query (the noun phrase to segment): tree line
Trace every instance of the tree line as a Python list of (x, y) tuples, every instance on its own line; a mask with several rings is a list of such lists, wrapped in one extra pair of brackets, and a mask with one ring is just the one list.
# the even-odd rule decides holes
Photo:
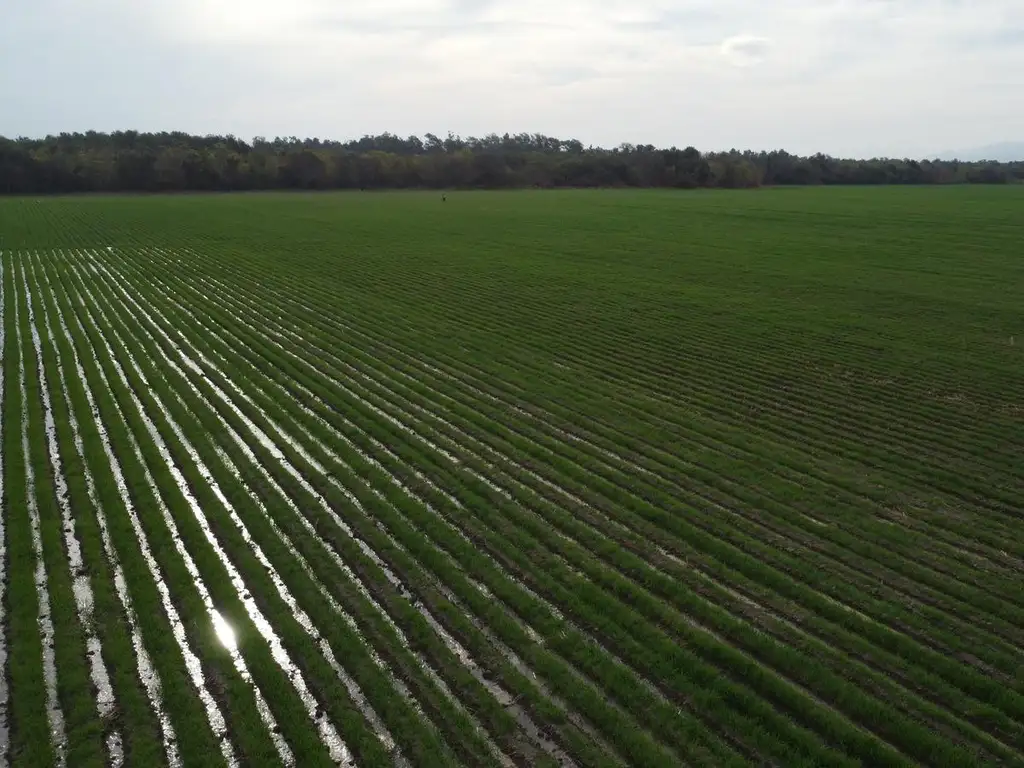
[(611, 149), (584, 145), (578, 140), (523, 133), (464, 138), (451, 134), (402, 137), (388, 133), (344, 142), (298, 137), (244, 140), (231, 136), (197, 136), (179, 132), (145, 133), (130, 131), (105, 133), (90, 131), (41, 138), (0, 139), (0, 194), (257, 190), (280, 189), (372, 189), (560, 187), (712, 187), (735, 188), (782, 185), (1024, 183), (1024, 163), (972, 162), (883, 158), (847, 159), (818, 154), (804, 158), (783, 151), (701, 152), (697, 149), (626, 144)]

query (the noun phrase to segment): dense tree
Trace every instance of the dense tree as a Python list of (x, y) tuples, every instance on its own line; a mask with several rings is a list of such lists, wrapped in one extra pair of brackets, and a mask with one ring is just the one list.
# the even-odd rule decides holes
[(880, 158), (865, 160), (840, 159), (821, 154), (803, 158), (783, 151), (701, 153), (695, 147), (659, 149), (651, 145), (624, 143), (613, 149), (586, 147), (580, 141), (527, 133), (463, 137), (452, 134), (402, 137), (389, 133), (342, 142), (317, 138), (255, 137), (250, 143), (233, 136), (196, 136), (180, 132), (146, 133), (123, 131), (106, 134), (93, 131), (38, 138), (0, 139), (0, 194), (68, 193), (94, 191), (138, 191), (284, 189), (467, 188), (632, 186), (637, 187), (752, 187), (768, 185), (1024, 183), (1024, 163), (938, 161)]

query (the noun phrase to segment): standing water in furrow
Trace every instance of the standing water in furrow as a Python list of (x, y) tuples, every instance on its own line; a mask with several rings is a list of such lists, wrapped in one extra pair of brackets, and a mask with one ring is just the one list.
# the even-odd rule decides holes
[(13, 305), (18, 352), (19, 374), (19, 387), (22, 394), (21, 432), (26, 479), (26, 497), (30, 520), (32, 544), (36, 560), (36, 565), (34, 581), (39, 605), (37, 620), (42, 640), (42, 657), (47, 705), (47, 713), (56, 764), (62, 768), (67, 763), (67, 738), (64, 715), (59, 702), (57, 688), (57, 674), (54, 645), (55, 637), (43, 553), (39, 514), (35, 488), (35, 474), (30, 457), (28, 414), (26, 395), (25, 359), (18, 304), (16, 300)]
[[(309, 689), (304, 677), (292, 660), (277, 634), (256, 603), (240, 575), (215, 536), (206, 515), (181, 471), (175, 464), (170, 449), (128, 381), (127, 375), (105, 336), (102, 340), (113, 366), (139, 414), (156, 449), (160, 454), (210, 546), (228, 574), (232, 586), (258, 632), (270, 648), (274, 660), (285, 673), (318, 730), (322, 741), (335, 762), (345, 765), (354, 764), (351, 754), (330, 720), (326, 718)], [(251, 682), (261, 716), (273, 738), (282, 760), (289, 765), (295, 765), (295, 757), (282, 735), (265, 697), (251, 677), (232, 638), (233, 634), (213, 604), (207, 591), (211, 616), (218, 633), (232, 652), (240, 673)], [(155, 392), (150, 393), (177, 438), (223, 507), (233, 513), (233, 507), (192, 445), (172, 418)], [(83, 284), (89, 302), (80, 296), (78, 301), (90, 311), (96, 311), (105, 328), (112, 329), (110, 320), (87, 287)], [(122, 354), (147, 389), (149, 385), (131, 353), (124, 349)], [(167, 508), (165, 520), (176, 543), (180, 543), (179, 532)], [(196, 567), (189, 555), (190, 570)], [(199, 573), (197, 568), (194, 575), (199, 582)], [(182, 544), (181, 553), (187, 554)]]
[[(467, 610), (450, 590), (437, 580), (431, 579), (431, 583), (452, 604), (460, 607), (474, 626), (487, 640), (512, 665), (538, 688), (548, 700), (563, 708), (565, 704), (557, 699), (540, 681), (536, 674), (525, 665), (522, 659), (490, 632), (488, 628)], [(508, 711), (516, 717), (525, 733), (547, 752), (564, 763), (567, 758), (556, 745), (545, 739), (541, 734), (540, 730), (525, 711), (522, 711), (517, 703), (507, 705)], [(203, 328), (203, 332), (225, 344), (228, 344), (214, 329), (207, 325), (201, 313), (194, 313), (187, 307), (177, 304), (178, 309)], [(332, 461), (345, 465), (344, 461), (327, 446), (322, 443), (298, 423), (292, 425), (308, 440), (318, 447)], [(466, 649), (459, 647), (443, 628), (436, 626), (432, 616), (425, 614), (425, 618), (442, 638), (446, 644), (462, 657), (468, 656)], [(570, 712), (567, 716), (574, 725), (595, 739), (596, 736), (583, 719)], [(332, 474), (311, 457), (306, 458), (316, 470), (324, 474), (327, 482), (340, 488)], [(305, 450), (292, 444), (294, 440), (285, 433), (280, 432), (280, 428), (271, 420), (270, 425), (279, 432), (280, 437), (305, 456)], [(178, 330), (173, 322), (164, 318), (170, 333), (174, 333), (191, 346), (187, 338)], [(463, 658), (463, 663), (474, 672), (475, 677), (480, 671), (471, 658)], [(332, 428), (312, 413), (304, 406), (300, 405), (301, 409), (331, 431), (335, 432)], [(489, 680), (484, 683), (489, 689), (493, 686), (497, 695), (507, 695), (497, 686)], [(217, 370), (217, 366), (206, 358), (200, 351), (194, 352), (206, 364)], [(377, 496), (384, 503), (388, 503), (377, 489), (369, 488), (370, 492)], [(160, 276), (148, 275), (149, 281), (163, 282)], [(420, 500), (433, 514), (437, 514), (428, 501)], [(240, 396), (255, 407), (259, 407), (245, 395), (238, 391)], [(392, 539), (391, 543), (401, 551), (405, 551), (403, 546)], [(402, 491), (409, 493), (402, 484), (391, 478)], [(245, 324), (251, 331), (256, 332), (245, 320), (239, 319), (240, 323)], [(532, 632), (532, 627), (520, 624), (528, 634)], [(429, 480), (416, 473), (421, 481), (430, 484)], [(449, 501), (459, 507), (458, 501), (449, 497)], [(165, 288), (160, 288), (170, 296), (174, 293)], [(222, 371), (229, 386), (234, 386)], [(142, 300), (142, 296), (138, 294), (131, 300), (138, 299)], [(202, 277), (193, 276), (192, 279), (203, 281)], [(306, 392), (313, 399), (318, 399), (312, 393)], [(224, 296), (225, 301), (231, 302), (231, 297)], [(257, 371), (257, 376), (263, 378), (262, 372)], [(358, 501), (351, 499), (356, 506), (360, 506)], [(335, 433), (339, 439), (344, 440), (344, 437)], [(272, 386), (281, 387), (273, 381)], [(211, 290), (213, 286), (203, 286)], [(446, 496), (449, 495), (435, 488)], [(385, 532), (385, 536), (391, 537)]]
[[(305, 478), (291, 465), (270, 436), (243, 414), (224, 392), (212, 382), (208, 382), (218, 396), (233, 410), (255, 437), (320, 504), (342, 530), (357, 542), (365, 554), (378, 565), (395, 588), (410, 598), (414, 606), (434, 631), (477, 680), (509, 711), (514, 714), (525, 732), (546, 752), (557, 758), (563, 766), (574, 765), (573, 759), (552, 742), (545, 738), (529, 716), (499, 684), (489, 679), (466, 648), (457, 641), (419, 600), (415, 599), (377, 553), (361, 540)], [(330, 480), (334, 480), (327, 469), (305, 451), (303, 447), (277, 424), (268, 419), (269, 424), (285, 442), (298, 452), (320, 473)], [(202, 374), (202, 369), (175, 343), (165, 334), (161, 333), (189, 368)], [(228, 376), (210, 360), (193, 348), (195, 354), (229, 382)], [(353, 494), (338, 484), (339, 488), (356, 507), (365, 513), (361, 504)], [(404, 551), (404, 547), (385, 533), (394, 546)], [(252, 400), (240, 390), (236, 390), (237, 394), (251, 404)], [(131, 297), (125, 295), (142, 312), (146, 312)], [(237, 435), (225, 422), (224, 427), (238, 439)], [(167, 358), (168, 365), (177, 368), (173, 361)], [(437, 585), (444, 592), (452, 594), (441, 585)]]
[[(343, 442), (350, 448), (359, 453), (362, 459), (369, 462), (386, 475), (390, 481), (403, 492), (424, 505), (434, 516), (439, 515), (431, 504), (412, 492), (392, 475), (372, 457), (366, 454), (322, 418), (300, 403), (300, 408), (332, 433), (335, 438)], [(287, 340), (284, 334), (273, 330), (268, 321), (267, 326), (259, 330), (239, 316), (235, 315), (239, 323), (245, 326), (250, 332), (260, 335), (268, 343), (300, 363), (305, 362), (288, 349), (286, 344)], [(413, 431), (409, 427), (365, 400), (339, 382), (334, 382), (344, 388), (348, 394), (407, 433), (421, 439), (428, 448), (439, 449), (436, 445)], [(550, 604), (495, 561), (496, 567), (509, 579), (516, 583), (518, 587), (535, 599), (543, 603), (548, 611), (560, 621), (565, 619), (555, 605)], [(409, 470), (416, 476), (418, 480), (443, 497), (456, 508), (463, 509), (462, 503), (448, 492), (413, 467)], [(472, 476), (506, 498), (511, 498), (510, 493), (470, 468), (465, 468)], [(311, 400), (317, 402), (326, 409), (335, 410), (318, 395), (309, 390), (301, 384), (295, 383), (295, 387)], [(379, 450), (397, 460), (395, 454), (386, 446), (371, 435), (366, 435), (367, 439)], [(453, 534), (471, 543), (462, 531), (444, 518), (440, 518)], [(457, 466), (461, 464), (460, 460), (441, 448), (440, 454)], [(358, 428), (342, 414), (336, 414), (344, 423), (351, 427)], [(204, 288), (213, 288), (208, 285), (209, 279), (201, 276), (195, 278), (204, 284)], [(223, 284), (213, 280), (221, 290), (231, 292)], [(183, 306), (182, 310), (191, 315), (198, 322), (202, 322)], [(221, 295), (228, 306), (232, 297)], [(526, 626), (527, 632), (533, 632), (532, 628)], [(295, 338), (299, 337), (293, 332), (288, 332)], [(329, 449), (325, 449), (328, 454), (334, 453)], [(344, 462), (335, 456), (333, 460)], [(420, 411), (424, 409), (410, 405)]]
[[(174, 730), (162, 701), (162, 683), (143, 641), (134, 607), (128, 592), (127, 583), (109, 532), (105, 513), (98, 497), (93, 475), (87, 463), (81, 434), (68, 389), (64, 364), (44, 301), (41, 301), (41, 311), (47, 336), (50, 340), (56, 360), (62, 394), (69, 416), (69, 422), (76, 450), (81, 460), (88, 496), (97, 516), (97, 521), (103, 545), (104, 553), (114, 572), (114, 581), (116, 592), (129, 624), (139, 677), (146, 692), (163, 734), (163, 746), (170, 768), (178, 768), (181, 763)], [(113, 738), (118, 735), (115, 730), (110, 736), (111, 762), (115, 765), (123, 761), (123, 756), (115, 753)], [(81, 381), (85, 383), (85, 375), (75, 354), (75, 371)], [(31, 263), (29, 267), (33, 282), (39, 285), (35, 264)], [(109, 717), (109, 712), (104, 715), (102, 703), (99, 711), (103, 719)], [(91, 608), (91, 599), (86, 607)]]
[(6, 620), (5, 607), (7, 576), (6, 523), (4, 519), (6, 508), (2, 503), (4, 496), (3, 450), (2, 440), (4, 424), (3, 420), (5, 389), (3, 361), (7, 356), (5, 324), (6, 318), (5, 290), (3, 276), (4, 252), (0, 250), (0, 768), (7, 768), (8, 764), (9, 742), (7, 664)]
[[(191, 681), (203, 706), (211, 729), (218, 739), (222, 756), (229, 768), (236, 768), (238, 764), (235, 749), (229, 736), (224, 715), (207, 687), (199, 658), (189, 644), (184, 624), (175, 606), (129, 492), (127, 482), (108, 435), (99, 418), (99, 409), (75, 348), (73, 338), (62, 313), (58, 311), (58, 320), (65, 338), (73, 353), (77, 372), (83, 384), (90, 411), (94, 414), (106, 457), (118, 489), (129, 515), (129, 520), (148, 569), (160, 594), (162, 606), (172, 628), (174, 638), (180, 650)], [(99, 363), (95, 350), (89, 347), (103, 388), (110, 390), (110, 383)], [(204, 599), (204, 604), (213, 622), (212, 604), (201, 581), (196, 581), (196, 585)], [(148, 486), (163, 509), (153, 476), (146, 467), (145, 478)], [(129, 430), (128, 434), (135, 457), (142, 463), (141, 451), (134, 435)], [(77, 315), (71, 313), (78, 330), (84, 335), (85, 329)], [(54, 289), (44, 268), (42, 268), (44, 280), (52, 296)], [(120, 421), (127, 426), (124, 416), (115, 402)], [(182, 546), (180, 540), (174, 537), (175, 548)], [(233, 651), (232, 660), (236, 662), (237, 651)], [(190, 571), (195, 579), (198, 574)]]
[[(236, 510), (213, 478), (213, 474), (185, 435), (183, 429), (166, 409), (161, 399), (154, 392), (153, 397), (164, 416), (236, 526), (252, 549), (257, 560), (266, 571), (282, 599), (293, 613), (302, 628), (319, 646), (336, 673), (357, 689), (356, 699), (365, 701), (363, 694), (339, 665), (309, 616), (302, 610), (286, 585), (261, 548), (255, 541)], [(275, 650), (275, 657), (291, 679), (319, 730), (335, 761), (344, 763), (351, 762), (351, 756), (334, 727), (325, 716), (317, 716), (320, 707), (303, 682), (300, 670), (290, 660), (287, 652), (264, 620), (267, 626), (260, 629)], [(213, 538), (212, 531), (204, 519), (199, 523), (235, 578), (241, 580)], [(389, 750), (394, 750), (394, 740), (389, 733), (378, 731), (378, 735)], [(377, 729), (384, 727), (375, 712), (370, 709), (363, 712)], [(253, 602), (253, 618), (259, 628), (262, 617)], [(137, 374), (145, 381), (142, 373), (132, 358), (130, 353), (126, 353)], [(234, 463), (227, 459), (225, 463), (231, 472), (238, 473)], [(169, 358), (164, 359), (184, 377), (179, 367)], [(90, 299), (102, 314), (102, 308), (90, 293)], [(224, 428), (233, 433), (229, 425), (225, 424)], [(136, 304), (140, 313), (145, 311)], [(112, 329), (116, 338), (118, 332)], [(203, 397), (195, 390), (196, 396)]]
[[(467, 650), (458, 643), (417, 600), (416, 607), (443, 641), (480, 682), (516, 717), (525, 733), (546, 752), (566, 765), (573, 761), (556, 745), (544, 737), (541, 731), (528, 715), (501, 686), (488, 679)], [(333, 485), (339, 488), (357, 508), (362, 509), (360, 502), (346, 489), (341, 486), (329, 471), (305, 451), (301, 445), (269, 417), (265, 417), (277, 436), (298, 452)], [(148, 310), (139, 310), (145, 313), (155, 312), (169, 329), (179, 337), (203, 363), (219, 373), (238, 396), (254, 407), (258, 407), (252, 399), (238, 388), (217, 365), (192, 345), (184, 335), (156, 308), (151, 305)], [(506, 658), (521, 670), (526, 666), (474, 617), (470, 617), (471, 621)], [(164, 333), (160, 331), (162, 337), (170, 343), (189, 367), (199, 370), (183, 350)], [(263, 444), (272, 443), (266, 434), (254, 427), (243, 414), (237, 414), (253, 431), (258, 440)], [(180, 309), (201, 325), (211, 336), (221, 337), (187, 309), (171, 299)], [(460, 605), (451, 591), (435, 580), (430, 580), (452, 604)], [(300, 426), (296, 425), (306, 438), (319, 445), (318, 440)], [(134, 305), (141, 296), (128, 296), (123, 286), (120, 292)], [(320, 444), (321, 448), (336, 461), (341, 461), (329, 448)], [(385, 533), (392, 545), (403, 551), (404, 547)], [(111, 279), (115, 279), (107, 267), (99, 267)], [(531, 671), (526, 675), (539, 685), (536, 675)], [(352, 536), (352, 532), (340, 520), (338, 524)], [(225, 396), (215, 388), (220, 398)], [(386, 576), (391, 572), (385, 569)], [(371, 492), (380, 493), (371, 488)]]
[[(347, 690), (361, 712), (371, 724), (381, 742), (399, 763), (404, 763), (397, 750), (395, 740), (367, 700), (361, 689), (337, 660), (331, 648), (311, 619), (301, 607), (260, 547), (253, 539), (242, 519), (235, 511), (231, 509), (231, 518), (253, 550), (257, 559), (267, 572), (282, 599), (288, 606), (307, 635), (316, 642), (325, 658)], [(290, 540), (273, 521), (259, 497), (245, 484), (239, 469), (228, 455), (221, 450), (217, 454), (234, 478), (245, 487), (254, 504), (268, 521), (279, 538), (304, 569), (309, 569), (309, 565)], [(222, 420), (223, 427), (254, 465), (260, 469), (266, 482), (282, 496), (287, 495), (257, 461), (255, 457), (231, 426)], [(170, 358), (165, 358), (167, 363), (187, 381), (184, 372)], [(193, 394), (209, 407), (209, 401), (192, 385)], [(198, 370), (194, 363), (182, 353), (185, 363)], [(313, 581), (324, 594), (328, 594), (319, 581)], [(267, 445), (271, 450), (277, 449), (267, 438)], [(181, 399), (176, 397), (183, 407), (188, 407)], [(140, 312), (146, 311), (136, 304)]]
[[(204, 533), (237, 583), (240, 593), (244, 590), (246, 607), (258, 628), (273, 649), (275, 660), (287, 673), (334, 760), (344, 765), (354, 761), (344, 742), (307, 687), (300, 670), (291, 660), (287, 651), (245, 589), (240, 576), (215, 538), (207, 520), (197, 505), (193, 510)], [(308, 615), (303, 611), (261, 548), (253, 539), (247, 527), (214, 478), (213, 474), (155, 391), (152, 395), (162, 414), (243, 537), (250, 546), (256, 559), (266, 571), (281, 598), (290, 609), (305, 632), (316, 642), (334, 670), (354, 687), (354, 682), (341, 668)], [(113, 329), (96, 297), (85, 287), (86, 294), (118, 339), (118, 331)], [(393, 750), (395, 746), (394, 738), (384, 730), (377, 733), (387, 749)], [(127, 358), (145, 385), (150, 386), (129, 351)], [(364, 713), (375, 727), (382, 728), (382, 724), (376, 714), (370, 709)], [(361, 691), (355, 686), (357, 700), (365, 700)], [(238, 472), (233, 463), (226, 462), (229, 471)], [(168, 363), (181, 372), (174, 363), (168, 359)]]
[[(323, 511), (330, 516), (341, 529), (356, 542), (365, 555), (381, 568), (390, 582), (403, 594), (411, 596), (399, 579), (394, 575), (377, 553), (356, 535), (324, 498), (292, 465), (269, 436), (242, 413), (220, 388), (208, 381), (215, 392), (243, 422), (261, 444), (269, 450), (282, 466), (317, 502)], [(486, 689), (506, 706), (513, 706), (512, 697), (491, 681), (486, 679), (466, 650), (441, 628), (440, 624), (420, 601), (414, 601), (414, 606), (449, 649)], [(310, 460), (318, 470), (326, 474), (326, 470), (275, 424), (270, 422), (282, 439)], [(202, 373), (201, 369), (178, 345), (161, 332), (162, 336), (178, 353), (190, 369)], [(508, 759), (492, 742), (491, 746), (497, 759), (504, 764), (508, 764)], [(147, 311), (138, 305), (132, 297), (120, 288), (127, 301), (131, 302), (144, 315), (148, 315)], [(184, 372), (165, 354), (167, 364), (184, 376)], [(346, 489), (341, 490), (359, 507), (359, 502)], [(196, 351), (204, 362), (216, 369), (213, 363)], [(540, 731), (534, 727), (524, 729), (527, 733), (536, 734)], [(107, 274), (108, 278), (113, 279), (109, 271), (101, 265), (97, 268)], [(225, 423), (225, 428), (239, 441), (238, 435)], [(551, 745), (545, 740), (541, 740), (544, 748), (551, 749)], [(383, 614), (395, 630), (400, 632), (387, 615)], [(562, 754), (566, 764), (572, 764), (567, 755)], [(248, 400), (244, 394), (236, 389), (237, 394)]]
[[(524, 671), (525, 667), (520, 659), (509, 649), (502, 644), (497, 639), (492, 636), (488, 638), (492, 643), (496, 643), (496, 646), (501, 653), (507, 658), (510, 663), (529, 678), (532, 679), (535, 685), (539, 685), (539, 682), (534, 675), (529, 672), (529, 670)], [(284, 353), (289, 354), (282, 344), (278, 344), (264, 334), (273, 333), (273, 331), (262, 328), (257, 332), (252, 326), (247, 324), (245, 320), (239, 319), (239, 322), (245, 325), (254, 333), (260, 333), (266, 341), (275, 345)], [(191, 317), (195, 321), (204, 327), (205, 331), (218, 338), (221, 338), (214, 331), (204, 324), (203, 320), (195, 315), (186, 308), (178, 306), (180, 309)], [(645, 679), (641, 678), (641, 682), (648, 690), (652, 695), (658, 698), (663, 699), (660, 693), (658, 693), (651, 683)], [(526, 732), (531, 733), (532, 728), (535, 729), (535, 726), (528, 722), (528, 718), (522, 718), (521, 722)], [(570, 717), (579, 728), (585, 732), (588, 730), (586, 724), (578, 718), (573, 718), (570, 714)], [(448, 497), (449, 502), (453, 504), (457, 507), (461, 507), (460, 503), (449, 495), (439, 489), (435, 488), (435, 490), (441, 492), (444, 496)], [(545, 605), (553, 615), (557, 616), (559, 620), (563, 620), (563, 618), (554, 606), (547, 604)], [(440, 589), (448, 599), (453, 601), (454, 604), (460, 604), (452, 598), (455, 597), (444, 588)], [(230, 290), (227, 290), (227, 295), (223, 295), (220, 297), (230, 304), (233, 300)], [(537, 595), (520, 583), (517, 582), (521, 588), (531, 594), (531, 595), (535, 599), (541, 600)], [(556, 752), (556, 748), (549, 744), (548, 745), (542, 744), (543, 747), (548, 751), (554, 753)], [(192, 279), (206, 283), (206, 280), (201, 276), (197, 277), (193, 275)], [(532, 628), (527, 625), (523, 627), (528, 634), (532, 634)], [(418, 411), (422, 412), (423, 409), (412, 404), (408, 404), (408, 407), (412, 407)], [(311, 399), (317, 400), (318, 398), (307, 390), (306, 393)], [(289, 329), (288, 334), (297, 338), (298, 334)], [(424, 502), (427, 508), (436, 514), (429, 503)], [(158, 277), (151, 277), (148, 279), (152, 280), (163, 281)], [(479, 627), (478, 627), (478, 630), (487, 635), (490, 634)], [(577, 631), (581, 631), (574, 625), (570, 621), (570, 625)], [(454, 532), (457, 536), (462, 533), (455, 528)], [(430, 481), (423, 478), (420, 479), (430, 485)], [(386, 452), (388, 452), (387, 449), (382, 446), (377, 446)], [(333, 478), (328, 477), (328, 481), (333, 483), (334, 482)], [(331, 451), (325, 448), (323, 449), (330, 455)], [(173, 324), (168, 323), (170, 328), (174, 330)], [(204, 285), (205, 288), (210, 288), (212, 291), (212, 286)], [(508, 498), (507, 492), (502, 493)], [(299, 385), (295, 385), (299, 388), (305, 390)], [(617, 662), (620, 660), (613, 656), (613, 657)], [(338, 457), (333, 457), (336, 462)], [(540, 600), (543, 604), (546, 601)], [(305, 436), (309, 437), (308, 432)], [(483, 478), (479, 478), (482, 480), (487, 481)], [(401, 483), (398, 487), (402, 488)], [(293, 354), (289, 356), (295, 357)], [(537, 733), (534, 729), (533, 733)], [(224, 286), (218, 286), (222, 288)], [(546, 693), (545, 695), (550, 695)]]
[(109, 674), (103, 658), (102, 643), (97, 633), (93, 613), (94, 599), (92, 587), (83, 561), (80, 544), (75, 531), (76, 524), (72, 513), (68, 486), (64, 474), (57, 438), (57, 432), (47, 382), (40, 335), (37, 328), (32, 294), (23, 267), (21, 276), (26, 298), (28, 319), (33, 347), (35, 351), (40, 394), (44, 412), (44, 426), (50, 463), (53, 473), (57, 502), (60, 509), (68, 564), (73, 586), (73, 593), (79, 621), (85, 635), (91, 678), (96, 690), (97, 711), (108, 732), (106, 741), (111, 765), (120, 766), (124, 759), (121, 736), (113, 721), (115, 702)]
[[(201, 599), (212, 629), (221, 641), (238, 675), (252, 692), (257, 712), (282, 762), (294, 766), (294, 755), (283, 737), (264, 695), (253, 679), (246, 663), (240, 652), (232, 630), (219, 611), (192, 555), (186, 547), (174, 518), (148, 465), (139, 443), (121, 406), (115, 402), (115, 408), (130, 442), (135, 459), (143, 469), (144, 478), (161, 517), (170, 535), (170, 539)], [(107, 357), (132, 400), (133, 404), (149, 435), (159, 441), (161, 459), (173, 477), (186, 502), (194, 506), (194, 500), (156, 428), (135, 392), (131, 389), (122, 366), (110, 345), (102, 334), (101, 327), (90, 317), (90, 322), (103, 344)], [(223, 717), (218, 711), (216, 730), (221, 737), (222, 750), (232, 766), (237, 764)], [(68, 292), (69, 301), (79, 304), (87, 317), (93, 310), (83, 298)], [(203, 672), (197, 659), (190, 667), (193, 674), (201, 679)], [(74, 319), (81, 332), (87, 334), (82, 321), (75, 313)], [(110, 381), (99, 367), (102, 384), (109, 389)], [(90, 343), (93, 356), (99, 366), (97, 348)], [(142, 535), (141, 522), (136, 529)]]
[[(211, 381), (207, 381), (217, 395), (240, 418), (260, 444), (264, 446), (291, 476), (309, 493), (314, 496), (325, 512), (336, 518), (336, 514), (323, 497), (316, 492), (288, 460), (269, 436), (243, 414), (225, 393)], [(356, 540), (364, 554), (384, 570), (385, 575), (399, 590), (406, 594), (404, 588), (380, 557), (361, 540)], [(163, 339), (173, 347), (188, 368), (203, 376), (202, 369), (186, 353), (157, 326), (155, 326)], [(221, 419), (224, 428), (248, 459), (256, 465), (260, 466), (255, 456), (238, 434), (232, 427)], [(306, 522), (282, 488), (263, 470), (267, 481), (302, 520)], [(154, 312), (167, 323), (167, 319), (153, 306), (148, 310), (138, 305), (135, 300), (121, 289), (126, 299), (137, 308), (141, 316), (149, 316), (149, 310)], [(269, 423), (287, 443), (305, 456), (309, 455), (286, 433), (280, 433), (280, 428), (271, 421)], [(185, 371), (161, 351), (167, 364), (185, 378)], [(236, 394), (251, 404), (251, 399), (228, 380)], [(203, 362), (217, 369), (214, 364), (193, 347), (193, 351)], [(191, 384), (195, 396), (209, 406), (209, 401)], [(370, 708), (364, 712), (375, 726), (378, 719)], [(337, 523), (343, 527), (348, 535), (354, 536), (354, 532), (338, 517)], [(228, 457), (224, 456), (222, 458), (233, 473), (237, 473), (237, 469)], [(451, 637), (442, 636), (442, 640), (458, 655), (453, 646)], [(495, 748), (498, 759), (503, 763), (507, 759)], [(307, 457), (320, 471), (324, 471), (312, 457)], [(113, 280), (109, 271), (101, 266), (102, 271)], [(294, 548), (290, 541), (285, 538), (286, 543), (292, 551)], [(426, 609), (417, 604), (417, 608), (423, 614)], [(351, 573), (346, 565), (342, 567), (347, 574)], [(359, 502), (346, 491), (357, 506)], [(429, 622), (433, 617), (425, 616)], [(296, 550), (295, 556), (301, 558)], [(317, 581), (318, 586), (322, 589), (322, 585)], [(373, 599), (366, 593), (367, 599)], [(353, 573), (352, 578), (356, 578)]]

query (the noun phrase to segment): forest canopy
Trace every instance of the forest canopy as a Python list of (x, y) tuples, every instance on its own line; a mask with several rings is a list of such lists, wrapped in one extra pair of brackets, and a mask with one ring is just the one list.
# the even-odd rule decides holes
[(583, 145), (579, 140), (524, 133), (465, 138), (451, 134), (402, 137), (388, 133), (344, 142), (298, 137), (244, 140), (231, 136), (198, 136), (180, 132), (146, 133), (131, 131), (104, 133), (89, 131), (41, 138), (0, 139), (0, 194), (258, 190), (281, 189), (374, 189), (560, 187), (750, 187), (782, 185), (1024, 183), (1024, 162), (1006, 163), (900, 159), (845, 159), (819, 154), (803, 158), (783, 151), (702, 152), (691, 146), (682, 149), (626, 144), (611, 149)]

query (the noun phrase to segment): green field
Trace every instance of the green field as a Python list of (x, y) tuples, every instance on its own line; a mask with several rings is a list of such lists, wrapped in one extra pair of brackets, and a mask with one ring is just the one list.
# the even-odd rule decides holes
[(938, 187), (711, 192), (597, 191), (480, 193), (381, 193), (0, 199), (3, 513), (0, 528), (0, 766), (198, 765), (929, 766), (1024, 765), (1024, 188)]

